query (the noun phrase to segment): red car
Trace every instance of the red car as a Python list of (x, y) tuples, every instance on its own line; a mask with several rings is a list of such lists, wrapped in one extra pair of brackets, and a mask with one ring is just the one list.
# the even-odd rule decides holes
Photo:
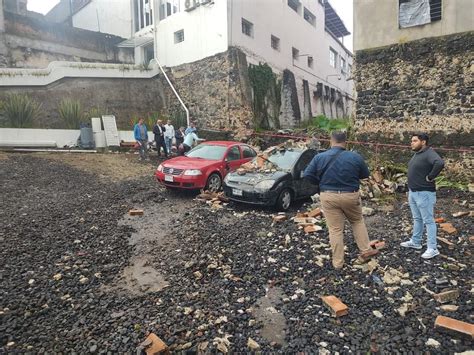
[(166, 161), (159, 165), (155, 174), (156, 179), (165, 186), (169, 188), (198, 189), (204, 189), (212, 191), (217, 191), (221, 189), (223, 179), (231, 171), (235, 170), (243, 164), (253, 159), (256, 155), (255, 150), (244, 143), (225, 141), (209, 141), (200, 144), (191, 150), (184, 156), (174, 158)]

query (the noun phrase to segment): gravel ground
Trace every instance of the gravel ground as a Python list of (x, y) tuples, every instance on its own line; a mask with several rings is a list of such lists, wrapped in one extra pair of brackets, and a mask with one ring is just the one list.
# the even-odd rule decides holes
[[(347, 267), (339, 274), (329, 268), (327, 232), (308, 237), (290, 221), (272, 225), (271, 212), (230, 205), (217, 211), (193, 199), (194, 194), (171, 193), (158, 187), (150, 176), (156, 164), (137, 164), (134, 156), (116, 155), (73, 156), (13, 155), (1, 154), (0, 159), (1, 200), (0, 253), (0, 351), (67, 352), (133, 352), (149, 331), (154, 332), (175, 350), (245, 352), (250, 337), (266, 352), (361, 353), (378, 350), (384, 353), (405, 352), (455, 353), (473, 349), (472, 340), (434, 331), (434, 319), (440, 314), (473, 323), (472, 245), (467, 240), (474, 233), (471, 217), (453, 218), (451, 213), (470, 209), (472, 194), (441, 190), (438, 195), (438, 215), (452, 222), (459, 232), (453, 236), (445, 236), (456, 246), (451, 250), (441, 246), (443, 256), (431, 261), (422, 261), (420, 252), (400, 250), (398, 244), (408, 236), (410, 226), (409, 212), (402, 194), (389, 207), (372, 205), (379, 211), (366, 219), (371, 237), (386, 240), (387, 246), (377, 259), (379, 266), (373, 273), (383, 280), (391, 267), (404, 274), (400, 283), (378, 285), (369, 274), (351, 266), (357, 252), (348, 232)], [(428, 291), (441, 292), (435, 281), (445, 276), (451, 282), (442, 288), (458, 289), (461, 297), (453, 303), (460, 307), (456, 312), (443, 311)], [(349, 306), (349, 315), (333, 319), (320, 300), (320, 296), (334, 294)], [(144, 208), (145, 216), (128, 218), (126, 212), (133, 207)], [(411, 304), (404, 318), (396, 310), (404, 303)], [(314, 262), (323, 262), (323, 268)]]

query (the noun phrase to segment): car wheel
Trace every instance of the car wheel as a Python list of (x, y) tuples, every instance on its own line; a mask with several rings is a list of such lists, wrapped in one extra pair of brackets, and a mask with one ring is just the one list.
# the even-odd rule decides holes
[(290, 207), (293, 199), (292, 192), (288, 189), (284, 189), (280, 194), (277, 200), (276, 206), (277, 210), (282, 211), (287, 211)]
[(215, 173), (214, 173), (209, 176), (209, 177), (206, 184), (206, 188), (205, 189), (212, 192), (218, 192), (221, 188), (222, 184), (222, 180), (219, 174)]

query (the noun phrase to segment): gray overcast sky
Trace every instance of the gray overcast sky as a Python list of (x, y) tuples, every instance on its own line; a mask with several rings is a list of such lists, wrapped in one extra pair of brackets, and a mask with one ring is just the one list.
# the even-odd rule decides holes
[[(332, 5), (343, 21), (350, 32), (353, 33), (353, 0), (328, 0)], [(34, 11), (45, 14), (55, 5), (60, 1), (58, 0), (28, 0), (28, 8), (30, 11)], [(353, 46), (352, 43), (352, 35), (344, 38), (344, 43), (347, 48), (352, 51)]]

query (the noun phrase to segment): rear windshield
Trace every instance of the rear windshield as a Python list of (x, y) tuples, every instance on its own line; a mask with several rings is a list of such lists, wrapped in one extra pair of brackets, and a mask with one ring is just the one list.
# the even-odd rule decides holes
[(187, 157), (196, 158), (206, 159), (211, 160), (222, 160), (227, 149), (228, 148), (224, 146), (204, 144), (200, 144), (194, 148), (186, 154)]

